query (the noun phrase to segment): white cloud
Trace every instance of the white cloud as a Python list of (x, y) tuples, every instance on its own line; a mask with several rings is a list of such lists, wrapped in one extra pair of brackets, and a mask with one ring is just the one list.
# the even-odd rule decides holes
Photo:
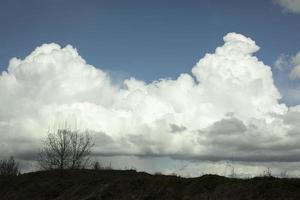
[(279, 4), (284, 10), (284, 11), (292, 13), (300, 13), (300, 0), (275, 0), (275, 3)]
[(270, 67), (265, 65), (253, 55), (259, 48), (253, 40), (242, 35), (234, 33), (229, 33), (224, 38), (224, 45), (217, 48), (215, 52), (204, 56), (192, 69), (192, 74), (180, 74), (177, 79), (161, 79), (148, 84), (133, 77), (124, 81), (123, 85), (112, 84), (109, 75), (101, 70), (86, 63), (72, 46), (61, 47), (56, 44), (45, 44), (39, 47), (23, 60), (12, 58), (7, 69), (0, 77), (0, 151), (7, 155), (12, 154), (25, 158), (39, 147), (41, 139), (46, 135), (46, 130), (66, 121), (72, 123), (76, 120), (79, 128), (91, 130), (94, 134), (96, 144), (95, 149), (95, 155), (114, 155), (167, 156), (180, 159), (194, 159), (219, 160), (230, 159), (248, 162), (261, 161), (299, 161), (300, 150), (297, 121), (300, 117), (300, 111), (299, 107), (289, 108), (283, 104), (279, 104), (280, 94), (274, 84)]

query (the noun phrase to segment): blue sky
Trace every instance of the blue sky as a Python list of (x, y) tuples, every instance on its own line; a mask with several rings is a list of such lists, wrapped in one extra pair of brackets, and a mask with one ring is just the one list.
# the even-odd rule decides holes
[(62, 1), (54, 0), (49, 1), (31, 0), (2, 0), (0, 4), (0, 42), (1, 46), (0, 53), (0, 61), (1, 71), (6, 69), (9, 59), (16, 56), (22, 58), (30, 53), (35, 47), (44, 43), (54, 42), (63, 45), (70, 44), (77, 48), (81, 56), (89, 63), (120, 76), (134, 76), (147, 82), (153, 80), (166, 77), (174, 77), (183, 72), (189, 72), (191, 68), (205, 53), (213, 51), (218, 45), (222, 44), (222, 37), (229, 32), (237, 32), (248, 36), (255, 40), (261, 48), (257, 56), (267, 64), (272, 65), (280, 54), (295, 54), (299, 49), (300, 33), (300, 15), (283, 12), (281, 8), (270, 0), (264, 1), (254, 0), (250, 1), (242, 0), (233, 0), (223, 1), (219, 0), (187, 1), (135, 1), (131, 0), (127, 1), (66, 0)]

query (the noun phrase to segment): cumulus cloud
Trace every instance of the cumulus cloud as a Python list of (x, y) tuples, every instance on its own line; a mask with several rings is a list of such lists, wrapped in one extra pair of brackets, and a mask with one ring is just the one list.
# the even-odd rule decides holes
[(299, 128), (297, 122), (300, 117), (300, 106), (290, 107), (279, 103), (281, 96), (274, 84), (271, 68), (260, 61), (253, 54), (260, 49), (253, 40), (237, 33), (229, 33), (224, 38), (224, 44), (216, 49), (214, 53), (206, 54), (192, 69), (192, 73), (182, 73), (175, 79), (161, 79), (148, 84), (133, 77), (118, 85), (113, 83), (108, 74), (100, 69), (90, 65), (79, 55), (76, 49), (69, 45), (63, 48), (56, 44), (45, 44), (37, 48), (29, 55), (23, 59), (14, 58), (10, 60), (8, 68), (0, 75), (0, 150), (6, 154), (26, 158), (39, 148), (40, 142), (45, 135), (47, 130), (65, 122), (76, 123), (79, 129), (88, 129), (92, 132), (95, 139), (95, 155), (127, 155), (150, 156), (166, 156), (171, 158), (205, 160), (217, 161), (227, 159), (247, 162), (278, 161), (300, 161)]
[(275, 0), (274, 2), (279, 5), (284, 9), (284, 11), (292, 13), (300, 13), (300, 0)]

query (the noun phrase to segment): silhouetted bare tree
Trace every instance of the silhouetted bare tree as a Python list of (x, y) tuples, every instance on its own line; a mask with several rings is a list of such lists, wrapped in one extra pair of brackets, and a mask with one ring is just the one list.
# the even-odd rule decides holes
[(67, 169), (76, 169), (85, 168), (89, 159), (89, 155), (90, 155), (93, 144), (92, 139), (88, 132), (82, 133), (77, 131), (73, 131), (68, 129), (59, 129), (54, 132), (49, 132), (44, 143), (44, 145), (39, 155), (39, 163), (41, 168), (47, 170), (58, 169), (62, 170)]
[(16, 176), (20, 174), (19, 165), (14, 159), (15, 158), (11, 157), (8, 159), (0, 160), (0, 176)]

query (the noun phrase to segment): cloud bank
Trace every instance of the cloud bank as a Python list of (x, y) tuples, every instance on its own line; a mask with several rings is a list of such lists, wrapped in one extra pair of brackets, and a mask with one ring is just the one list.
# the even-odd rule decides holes
[(133, 77), (125, 80), (119, 85), (114, 84), (108, 74), (102, 70), (88, 64), (78, 53), (76, 49), (69, 45), (63, 48), (56, 44), (45, 44), (37, 48), (24, 59), (11, 58), (7, 71), (3, 71), (0, 77), (0, 151), (7, 155), (13, 155), (25, 159), (32, 159), (29, 155), (34, 154), (40, 146), (41, 142), (48, 130), (66, 122), (71, 123), (76, 122), (78, 129), (90, 129), (95, 139), (95, 155), (127, 155), (150, 156), (166, 156), (172, 158), (187, 160), (203, 160), (218, 161), (227, 159), (246, 162), (290, 161), (300, 161), (300, 136), (299, 132), (300, 106), (289, 107), (279, 102), (281, 95), (274, 84), (271, 68), (260, 61), (253, 54), (260, 49), (253, 40), (237, 33), (228, 33), (224, 38), (224, 44), (216, 49), (214, 53), (207, 54), (192, 68), (191, 73), (180, 74), (176, 79), (160, 79), (148, 84)]
[(275, 3), (279, 4), (284, 10), (284, 11), (292, 13), (300, 13), (300, 0), (275, 0)]

